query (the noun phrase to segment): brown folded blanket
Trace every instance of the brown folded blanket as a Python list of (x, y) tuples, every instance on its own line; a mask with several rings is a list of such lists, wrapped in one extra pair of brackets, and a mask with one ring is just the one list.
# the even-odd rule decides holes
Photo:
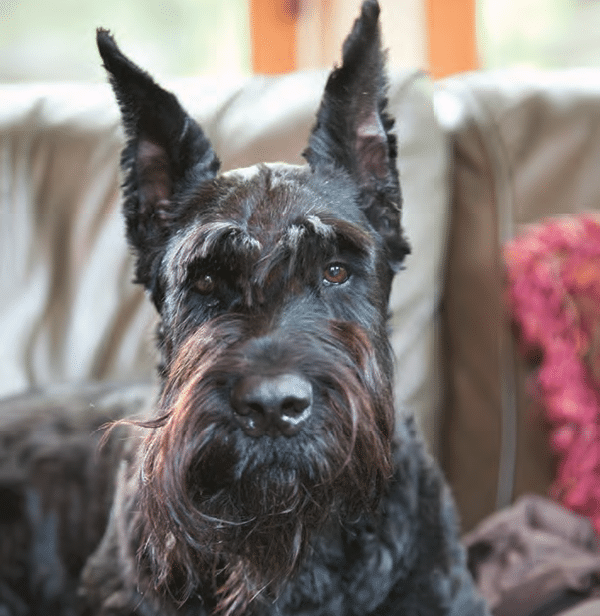
[(588, 519), (575, 514), (547, 499), (537, 496), (527, 496), (521, 498), (514, 506), (491, 516), (465, 537), (469, 555), (469, 565), (480, 589), (495, 616), (600, 616), (600, 543), (591, 523)]

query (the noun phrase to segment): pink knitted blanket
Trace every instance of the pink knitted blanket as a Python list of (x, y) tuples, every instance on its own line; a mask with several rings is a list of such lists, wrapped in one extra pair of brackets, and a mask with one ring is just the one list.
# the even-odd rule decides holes
[(508, 301), (511, 314), (518, 326), (520, 341), (524, 353), (541, 352), (541, 362), (535, 376), (535, 393), (551, 427), (551, 447), (556, 452), (558, 465), (551, 495), (570, 509), (591, 518), (596, 528), (600, 533), (600, 219), (589, 215), (545, 221), (507, 244), (505, 253), (508, 275)]

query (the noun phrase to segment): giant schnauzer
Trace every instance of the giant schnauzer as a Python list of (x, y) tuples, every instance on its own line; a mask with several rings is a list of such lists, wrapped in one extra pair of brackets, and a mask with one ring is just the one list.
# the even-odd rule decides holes
[(393, 401), (393, 364), (386, 326), (391, 283), (409, 251), (400, 222), (401, 201), (393, 120), (386, 111), (386, 80), (376, 0), (367, 0), (343, 48), (343, 63), (330, 74), (304, 156), (308, 165), (266, 164), (219, 174), (219, 161), (207, 137), (174, 97), (121, 53), (108, 31), (97, 31), (98, 47), (121, 110), (126, 137), (122, 160), (127, 237), (136, 257), (136, 281), (144, 286), (159, 315), (160, 394), (152, 412), (125, 425), (129, 442), (115, 473), (115, 494), (106, 532), (83, 570), (80, 591), (83, 615), (286, 616), (482, 616), (488, 613), (468, 574), (458, 536), (453, 503), (438, 469), (427, 455), (411, 419), (395, 412)]

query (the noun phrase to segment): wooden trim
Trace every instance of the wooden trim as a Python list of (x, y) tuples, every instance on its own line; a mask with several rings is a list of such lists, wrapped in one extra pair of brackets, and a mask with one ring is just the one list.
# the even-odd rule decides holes
[(459, 72), (474, 70), (479, 67), (476, 45), (475, 0), (425, 0), (428, 43), (428, 57), (430, 74), (435, 78), (439, 78)]
[[(249, 0), (252, 68), (254, 73), (273, 74), (287, 73), (298, 69), (298, 30), (306, 38), (311, 40), (302, 44), (316, 45), (320, 51), (318, 55), (313, 48), (310, 54), (301, 53), (302, 66), (323, 65), (329, 66), (331, 62), (330, 54), (337, 61), (339, 54), (337, 37), (332, 34), (340, 22), (351, 22), (358, 10), (359, 0), (341, 2), (337, 0), (304, 0), (303, 4), (305, 15), (299, 20), (301, 0)], [(427, 40), (427, 60), (429, 71), (434, 78), (440, 78), (455, 73), (477, 69), (479, 65), (476, 44), (475, 0), (422, 0), (424, 6)], [(401, 45), (392, 37), (395, 27), (386, 39), (386, 46)], [(353, 14), (349, 16), (338, 14), (342, 5)], [(380, 0), (387, 10), (395, 0)], [(335, 53), (326, 46), (330, 37), (329, 46), (335, 44)], [(308, 25), (313, 36), (306, 37)]]
[(252, 69), (254, 73), (271, 74), (279, 74), (294, 71), (297, 67), (296, 57), (297, 39), (297, 24), (300, 0), (249, 0), (250, 10), (251, 53)]

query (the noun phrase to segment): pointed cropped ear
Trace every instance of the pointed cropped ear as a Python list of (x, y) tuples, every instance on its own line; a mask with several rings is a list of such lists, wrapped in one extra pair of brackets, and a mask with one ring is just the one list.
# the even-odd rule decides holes
[(387, 251), (390, 265), (395, 272), (399, 268), (406, 254), (411, 251), (403, 235), (400, 222), (401, 196), (398, 173), (396, 165), (397, 149), (396, 137), (391, 131), (395, 122), (387, 113), (387, 80), (384, 70), (385, 58), (381, 48), (381, 38), (378, 20), (380, 10), (376, 0), (365, 0), (361, 12), (343, 46), (343, 63), (329, 75), (313, 131), (304, 155), (313, 170), (341, 167), (349, 172), (360, 189), (363, 210), (374, 228), (381, 236)]
[(126, 145), (122, 155), (121, 164), (124, 174), (124, 208), (129, 242), (138, 254), (138, 281), (147, 284), (149, 265), (147, 261), (169, 234), (171, 225), (181, 215), (171, 197), (191, 183), (195, 185), (215, 177), (220, 163), (210, 143), (199, 126), (183, 109), (174, 95), (158, 86), (149, 75), (133, 63), (121, 52), (110, 33), (103, 29), (97, 29), (97, 45), (121, 111), (126, 138)]

